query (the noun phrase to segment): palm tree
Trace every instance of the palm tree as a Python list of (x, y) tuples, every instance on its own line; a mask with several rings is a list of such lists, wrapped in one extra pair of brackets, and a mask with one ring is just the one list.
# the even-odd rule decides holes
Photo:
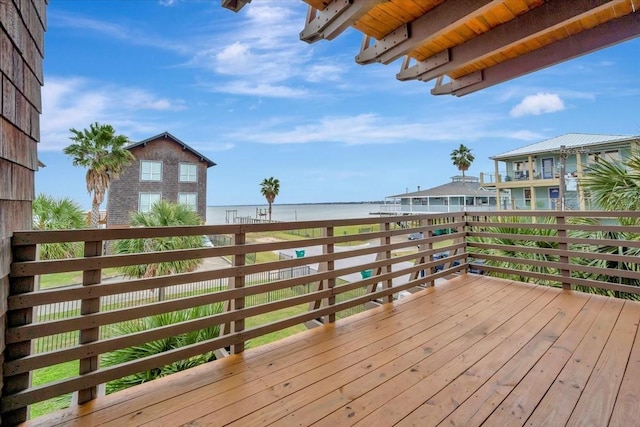
[(454, 149), (451, 153), (451, 158), (453, 165), (457, 167), (462, 173), (463, 179), (463, 184), (465, 181), (465, 173), (470, 167), (475, 158), (471, 152), (471, 149), (462, 144), (461, 143), (458, 149)]
[(114, 128), (110, 125), (101, 125), (97, 122), (90, 125), (88, 130), (79, 131), (75, 129), (69, 129), (74, 134), (69, 138), (75, 142), (64, 149), (64, 153), (72, 157), (74, 166), (80, 166), (87, 169), (86, 184), (88, 193), (93, 195), (91, 221), (91, 226), (97, 229), (99, 222), (99, 208), (110, 185), (111, 180), (117, 179), (123, 168), (134, 160), (133, 154), (124, 147), (128, 141), (126, 137), (121, 135), (116, 135)]
[(266, 199), (268, 203), (269, 207), (268, 206), (269, 221), (271, 221), (272, 215), (272, 205), (276, 197), (279, 193), (279, 180), (272, 177), (269, 178), (265, 178), (261, 183), (261, 193)]
[(640, 155), (636, 153), (628, 157), (624, 161), (614, 160), (609, 161), (602, 159), (588, 166), (585, 170), (584, 176), (580, 180), (580, 184), (591, 196), (591, 200), (603, 210), (626, 210), (635, 211), (640, 209)]
[[(187, 205), (179, 204), (166, 201), (160, 201), (152, 205), (149, 212), (136, 212), (132, 214), (130, 224), (134, 227), (149, 227), (195, 225), (201, 224), (201, 217)], [(175, 236), (171, 237), (137, 239), (127, 239), (115, 241), (114, 250), (116, 254), (126, 254), (195, 248), (203, 247), (202, 236)], [(194, 271), (202, 262), (201, 258), (177, 261), (127, 266), (120, 268), (125, 275), (138, 278), (159, 276)]]
[[(85, 227), (85, 216), (80, 206), (75, 202), (68, 198), (57, 199), (51, 196), (43, 194), (39, 194), (32, 203), (33, 219), (33, 229), (40, 230), (79, 229)], [(67, 242), (63, 243), (48, 243), (40, 245), (40, 259), (46, 260), (68, 258), (81, 256), (82, 252), (82, 244), (79, 242)]]

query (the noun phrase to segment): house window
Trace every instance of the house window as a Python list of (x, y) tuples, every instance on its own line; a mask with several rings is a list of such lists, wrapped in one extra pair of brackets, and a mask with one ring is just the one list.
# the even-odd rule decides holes
[(180, 163), (179, 168), (179, 182), (197, 182), (197, 168), (195, 164), (187, 163)]
[(161, 193), (139, 193), (139, 206), (138, 211), (145, 213), (150, 211), (153, 205), (161, 200)]
[(609, 162), (614, 161), (618, 161), (621, 159), (620, 154), (618, 150), (612, 150), (599, 153), (595, 153), (589, 154), (588, 159), (588, 163), (596, 163), (600, 161), (600, 160), (604, 160)]
[(140, 177), (141, 181), (161, 181), (162, 175), (162, 161), (150, 161), (142, 160), (140, 169), (141, 173)]
[(197, 209), (197, 193), (178, 193), (178, 203), (181, 204), (189, 206), (192, 210), (196, 211)]

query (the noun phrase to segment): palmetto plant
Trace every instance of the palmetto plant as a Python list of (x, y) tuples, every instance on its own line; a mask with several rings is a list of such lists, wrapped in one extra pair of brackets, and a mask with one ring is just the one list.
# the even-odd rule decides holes
[(608, 210), (640, 210), (640, 155), (634, 153), (623, 161), (602, 159), (588, 166), (585, 170), (584, 176), (580, 179), (580, 183), (591, 196), (592, 201), (603, 209)]
[[(33, 229), (40, 230), (79, 229), (85, 227), (85, 215), (79, 205), (70, 199), (66, 198), (57, 199), (51, 196), (43, 194), (39, 194), (32, 203), (33, 219)], [(82, 256), (83, 245), (79, 242), (66, 242), (64, 243), (48, 243), (40, 245), (40, 259), (46, 260), (59, 259)]]
[[(492, 233), (513, 235), (513, 237), (467, 237), (470, 243), (476, 242), (502, 245), (506, 248), (490, 249), (469, 247), (469, 252), (501, 256), (506, 260), (486, 260), (485, 265), (510, 269), (511, 273), (488, 272), (487, 275), (521, 281), (547, 285), (558, 285), (558, 281), (529, 278), (525, 272), (534, 272), (558, 276), (558, 270), (546, 263), (559, 261), (559, 256), (545, 253), (545, 249), (558, 249), (558, 244), (538, 237), (557, 237), (557, 230), (540, 228), (523, 228), (518, 224), (532, 224), (531, 218), (523, 217), (500, 218), (505, 225), (486, 227), (482, 230)], [(580, 278), (634, 286), (640, 286), (640, 282), (634, 279), (619, 277), (614, 270), (640, 271), (638, 262), (620, 262), (608, 260), (604, 257), (598, 258), (572, 257), (570, 263), (609, 270), (612, 274), (573, 271), (571, 276)], [(588, 245), (580, 243), (573, 243), (570, 249), (577, 252), (599, 253), (635, 257), (640, 257), (640, 248), (611, 245)], [(572, 239), (640, 240), (640, 233), (601, 231), (568, 230), (568, 236)], [(639, 295), (593, 287), (575, 285), (575, 289), (585, 292), (631, 299), (640, 299)], [(570, 224), (599, 225), (596, 219), (570, 218)], [(640, 223), (634, 218), (620, 220), (621, 225), (631, 225), (640, 227)], [(554, 224), (554, 218), (538, 218), (536, 224)], [(540, 261), (542, 265), (528, 265), (516, 260), (531, 260)], [(536, 251), (530, 252), (521, 251), (518, 247), (535, 247)], [(528, 237), (537, 236), (535, 240)], [(521, 275), (516, 272), (523, 271)]]
[[(165, 201), (160, 201), (151, 206), (150, 212), (136, 212), (132, 214), (130, 224), (135, 227), (149, 227), (195, 225), (201, 224), (201, 219), (198, 214), (186, 205), (178, 204)], [(186, 249), (202, 247), (202, 236), (171, 236), (171, 237), (137, 239), (128, 239), (116, 241), (114, 245), (114, 251), (118, 254), (127, 254)], [(125, 266), (120, 269), (126, 276), (139, 278), (159, 276), (193, 271), (203, 262), (199, 258), (166, 262)]]
[[(507, 278), (513, 280), (543, 284), (550, 284), (549, 281), (529, 278), (526, 272), (534, 272), (555, 275), (558, 269), (543, 265), (531, 265), (514, 261), (518, 259), (540, 261), (544, 263), (559, 261), (557, 256), (546, 253), (545, 249), (557, 249), (557, 243), (548, 241), (543, 237), (556, 236), (557, 230), (533, 227), (529, 228), (520, 227), (519, 224), (531, 224), (533, 219), (525, 217), (507, 217), (498, 219), (494, 218), (493, 221), (501, 221), (504, 225), (486, 227), (482, 230), (491, 233), (513, 235), (508, 237), (468, 237), (468, 241), (503, 245), (509, 248), (497, 249), (469, 248), (470, 253), (481, 253), (500, 256), (509, 259), (504, 261), (486, 260), (485, 265), (512, 269), (514, 273), (507, 274), (495, 272), (487, 273), (493, 276)], [(537, 223), (552, 223), (553, 218), (537, 218)], [(538, 250), (531, 252), (519, 251), (519, 247), (534, 247)], [(528, 238), (534, 236), (544, 238), (535, 240)], [(522, 275), (517, 274), (518, 270), (523, 271)]]
[(89, 128), (82, 131), (70, 129), (73, 135), (69, 138), (74, 142), (64, 149), (64, 153), (72, 157), (72, 165), (87, 168), (86, 179), (86, 185), (88, 193), (93, 195), (91, 221), (91, 226), (97, 229), (99, 222), (99, 207), (103, 200), (112, 180), (117, 179), (123, 168), (134, 160), (133, 154), (124, 147), (128, 141), (125, 136), (117, 135), (112, 125), (102, 125), (98, 123), (92, 123)]
[[(640, 281), (636, 279), (621, 277), (615, 274), (615, 270), (640, 272), (640, 267), (637, 262), (626, 262), (609, 260), (604, 257), (594, 259), (580, 257), (571, 260), (577, 264), (613, 271), (613, 275), (606, 274), (584, 273), (573, 273), (577, 277), (632, 286), (640, 286)], [(636, 258), (640, 257), (640, 248), (606, 244), (602, 245), (591, 245), (575, 244), (573, 249), (606, 255), (623, 255)], [(587, 231), (573, 230), (570, 236), (574, 238), (586, 238), (607, 240), (634, 241), (640, 240), (640, 233), (609, 231)], [(640, 295), (592, 287), (576, 286), (576, 289), (586, 292), (637, 300), (640, 300)], [(618, 225), (633, 226), (640, 228), (640, 224), (637, 218), (618, 219)], [(596, 219), (573, 218), (571, 222), (588, 225), (600, 225)]]
[[(169, 337), (155, 341), (145, 343), (104, 354), (101, 359), (101, 363), (105, 366), (118, 365), (145, 357), (156, 355), (171, 350), (198, 343), (218, 337), (220, 328), (218, 324), (211, 327)], [(222, 312), (222, 303), (217, 303), (173, 312), (165, 313), (131, 321), (114, 324), (111, 328), (111, 333), (115, 336), (128, 335), (214, 315)], [(109, 382), (106, 387), (108, 393), (110, 393), (209, 362), (216, 358), (212, 350), (195, 356)]]

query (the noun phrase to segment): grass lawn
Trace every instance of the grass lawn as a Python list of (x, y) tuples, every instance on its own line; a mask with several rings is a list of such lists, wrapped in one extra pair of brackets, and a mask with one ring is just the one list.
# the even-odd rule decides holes
[[(34, 371), (32, 377), (32, 385), (36, 386), (67, 378), (70, 378), (78, 374), (79, 366), (78, 360), (40, 369)], [(72, 394), (66, 394), (45, 401), (34, 404), (30, 406), (30, 417), (33, 418), (56, 411), (57, 410), (70, 406)]]
[[(45, 289), (78, 284), (82, 284), (82, 271), (70, 272), (50, 274), (40, 276), (40, 289)], [(102, 278), (108, 278), (115, 277), (121, 274), (116, 268), (107, 268), (102, 270)]]

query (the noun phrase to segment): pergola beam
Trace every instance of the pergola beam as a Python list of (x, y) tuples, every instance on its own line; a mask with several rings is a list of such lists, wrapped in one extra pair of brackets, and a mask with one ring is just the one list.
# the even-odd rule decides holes
[(570, 2), (558, 1), (548, 2), (526, 14), (521, 15), (510, 21), (455, 47), (447, 49), (450, 60), (444, 64), (440, 59), (442, 57), (441, 53), (437, 54), (435, 62), (431, 57), (410, 67), (403, 68), (397, 75), (398, 80), (404, 81), (418, 79), (422, 81), (428, 81), (475, 61), (481, 60), (498, 52), (506, 49), (572, 22), (576, 22), (589, 14), (612, 7), (624, 0), (574, 0)]
[(462, 87), (456, 82), (463, 79), (453, 80), (445, 84), (436, 84), (431, 93), (435, 95), (446, 94), (452, 94), (458, 96), (462, 96), (506, 81), (577, 57), (640, 36), (640, 13), (632, 13), (576, 34), (552, 44), (483, 70), (481, 81)]
[(352, 25), (375, 6), (389, 0), (333, 0), (321, 11), (309, 5), (309, 7), (304, 29), (300, 32), (300, 39), (308, 43), (312, 43), (322, 39), (332, 40)]
[(380, 62), (384, 64), (388, 64), (412, 51), (421, 45), (445, 32), (463, 24), (474, 16), (482, 14), (496, 5), (501, 4), (502, 0), (449, 0), (442, 3), (426, 14), (407, 24), (408, 30), (408, 35), (402, 42), (394, 39), (378, 41), (367, 49), (360, 52), (355, 61), (360, 64), (369, 64), (375, 62)]
[(243, 8), (246, 4), (251, 2), (251, 0), (221, 0), (221, 6), (230, 10), (234, 12), (237, 12)]

